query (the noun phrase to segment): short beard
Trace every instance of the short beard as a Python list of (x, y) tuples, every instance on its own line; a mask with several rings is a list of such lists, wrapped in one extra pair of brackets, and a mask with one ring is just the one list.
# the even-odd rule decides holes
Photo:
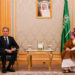
[(75, 33), (74, 36), (75, 38)]

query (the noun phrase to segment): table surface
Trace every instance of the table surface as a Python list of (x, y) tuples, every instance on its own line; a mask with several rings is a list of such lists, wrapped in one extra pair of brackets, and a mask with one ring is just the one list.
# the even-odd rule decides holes
[(28, 51), (49, 51), (53, 52), (55, 50), (25, 50)]

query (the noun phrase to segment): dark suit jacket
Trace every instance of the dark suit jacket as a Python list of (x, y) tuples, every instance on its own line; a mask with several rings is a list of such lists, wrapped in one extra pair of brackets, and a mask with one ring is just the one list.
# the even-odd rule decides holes
[(0, 52), (5, 51), (5, 49), (11, 49), (13, 47), (17, 49), (19, 48), (18, 44), (16, 42), (13, 37), (8, 36), (9, 42), (8, 46), (6, 47), (5, 43), (4, 38), (2, 35), (0, 38)]

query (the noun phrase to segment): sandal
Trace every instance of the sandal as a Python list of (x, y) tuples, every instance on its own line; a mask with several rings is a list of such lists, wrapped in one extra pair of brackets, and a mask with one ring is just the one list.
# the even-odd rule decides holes
[(70, 74), (71, 73), (75, 73), (75, 71), (68, 70)]
[(63, 73), (69, 73), (69, 70), (64, 70)]

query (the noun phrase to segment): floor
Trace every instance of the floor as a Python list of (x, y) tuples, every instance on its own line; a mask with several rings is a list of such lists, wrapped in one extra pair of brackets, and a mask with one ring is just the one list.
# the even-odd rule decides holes
[(12, 73), (11, 72), (7, 72), (6, 74), (1, 73), (1, 72), (0, 70), (0, 75), (75, 75), (75, 73), (63, 73), (61, 68), (60, 65), (52, 65), (52, 70), (50, 72), (48, 69), (48, 65), (33, 65), (32, 69), (30, 70), (32, 71), (28, 71), (27, 65), (19, 65), (17, 69), (15, 65), (14, 67), (16, 70), (16, 72)]

